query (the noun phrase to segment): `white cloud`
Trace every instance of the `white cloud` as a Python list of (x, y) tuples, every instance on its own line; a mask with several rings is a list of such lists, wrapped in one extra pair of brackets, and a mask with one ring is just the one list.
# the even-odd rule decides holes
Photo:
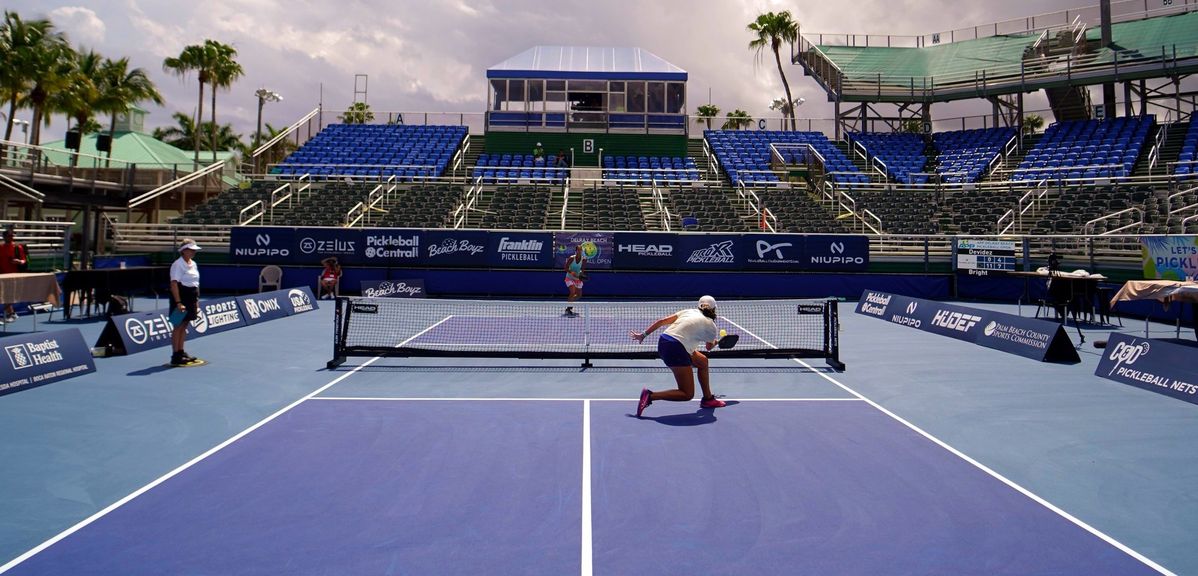
[(106, 25), (97, 15), (94, 11), (88, 8), (77, 6), (62, 6), (51, 11), (47, 14), (57, 28), (66, 32), (71, 41), (82, 45), (93, 46), (104, 42), (106, 33)]

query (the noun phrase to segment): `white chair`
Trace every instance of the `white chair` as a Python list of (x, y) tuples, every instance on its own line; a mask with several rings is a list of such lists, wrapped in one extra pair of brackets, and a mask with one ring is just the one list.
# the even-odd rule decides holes
[(274, 291), (281, 289), (281, 280), (283, 275), (283, 271), (279, 266), (273, 265), (267, 265), (261, 270), (259, 278), (259, 293), (263, 292), (267, 287), (271, 287)]

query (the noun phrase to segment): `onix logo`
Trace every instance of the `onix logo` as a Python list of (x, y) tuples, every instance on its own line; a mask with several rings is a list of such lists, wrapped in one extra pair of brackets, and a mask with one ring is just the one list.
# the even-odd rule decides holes
[(767, 242), (759, 239), (756, 243), (756, 249), (759, 258), (764, 258), (770, 251), (774, 252), (774, 258), (781, 260), (784, 258), (780, 248), (792, 247), (793, 243), (781, 243), (772, 245)]
[(918, 307), (918, 303), (913, 301), (908, 304), (906, 308), (906, 313), (909, 315), (914, 313)]
[(256, 245), (263, 247), (268, 247), (271, 242), (271, 237), (267, 234), (258, 234), (255, 239)]
[(835, 254), (843, 254), (845, 251), (845, 245), (841, 242), (834, 242), (830, 244), (830, 251)]
[(1120, 342), (1113, 348), (1107, 358), (1116, 362), (1108, 374), (1108, 376), (1124, 364), (1130, 365), (1135, 363), (1138, 359), (1149, 352), (1150, 344), (1146, 341), (1138, 344), (1131, 344)]

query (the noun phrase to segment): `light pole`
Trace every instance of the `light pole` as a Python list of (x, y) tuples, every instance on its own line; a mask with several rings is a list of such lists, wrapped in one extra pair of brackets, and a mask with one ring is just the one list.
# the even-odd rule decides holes
[(25, 120), (19, 119), (14, 119), (14, 124), (21, 126), (21, 129), (24, 136), (24, 143), (28, 146), (28, 130), (30, 122)]
[(257, 127), (254, 150), (256, 151), (261, 146), (262, 114), (264, 105), (267, 101), (274, 102), (282, 101), (282, 96), (275, 92), (264, 88), (259, 88), (255, 93), (258, 99), (257, 122)]

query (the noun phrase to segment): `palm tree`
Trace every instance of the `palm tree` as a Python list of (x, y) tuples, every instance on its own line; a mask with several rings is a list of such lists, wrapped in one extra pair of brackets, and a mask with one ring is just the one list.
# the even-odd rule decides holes
[(728, 114), (726, 122), (723, 124), (722, 129), (726, 130), (733, 129), (733, 130), (747, 127), (751, 125), (753, 119), (747, 112), (740, 109), (737, 109)]
[(1027, 135), (1034, 134), (1044, 126), (1044, 118), (1036, 114), (1030, 114), (1025, 116), (1023, 122), (1023, 133)]
[(363, 102), (355, 102), (349, 107), (341, 117), (342, 122), (348, 124), (365, 124), (374, 121), (374, 115), (367, 103)]
[(237, 53), (236, 48), (213, 40), (205, 40), (205, 48), (212, 56), (209, 80), (211, 84), (211, 120), (209, 124), (214, 163), (216, 159), (216, 153), (218, 146), (216, 116), (216, 93), (221, 88), (230, 88), (235, 81), (244, 75), (243, 67), (235, 60)]
[[(78, 132), (81, 136), (88, 133), (87, 128), (98, 126), (93, 120), (95, 109), (99, 106), (101, 94), (97, 84), (103, 59), (99, 54), (91, 50), (72, 53), (69, 61), (65, 62), (59, 72), (67, 81), (66, 86), (50, 95), (47, 101), (47, 107), (50, 111), (61, 113), (76, 121), (74, 131)], [(71, 154), (70, 162), (73, 167), (78, 161), (77, 154)]]
[[(130, 70), (128, 57), (115, 60), (106, 60), (101, 68), (100, 81), (101, 96), (97, 111), (111, 113), (109, 133), (113, 135), (118, 114), (128, 112), (130, 108), (142, 101), (148, 100), (161, 105), (164, 101), (153, 82), (142, 68), (134, 68)], [(111, 159), (112, 151), (110, 147), (106, 155)]]
[(707, 130), (711, 130), (711, 123), (713, 118), (718, 115), (720, 111), (719, 107), (711, 104), (700, 105), (697, 109), (698, 115), (698, 120), (705, 123)]
[(152, 134), (153, 138), (160, 140), (168, 144), (184, 150), (189, 150), (196, 142), (196, 133), (194, 119), (181, 112), (176, 112), (171, 115), (176, 121), (177, 126), (166, 128), (156, 128)]
[[(289, 138), (283, 138), (268, 150), (266, 160), (267, 164), (280, 162), (299, 147), (293, 139)], [(265, 124), (267, 133), (264, 140), (268, 143), (288, 129), (288, 127), (277, 128), (268, 123)]]
[[(756, 20), (748, 25), (748, 30), (756, 34), (756, 38), (749, 43), (749, 48), (755, 50), (756, 64), (760, 63), (764, 50), (768, 47), (774, 54), (777, 67), (784, 89), (787, 102), (794, 102), (789, 85), (784, 72), (781, 59), (780, 50), (782, 43), (786, 42), (793, 45), (798, 36), (798, 23), (793, 20), (789, 11), (769, 12), (759, 15)], [(797, 130), (797, 124), (793, 112), (793, 107), (790, 107), (791, 130)]]
[[(179, 56), (166, 58), (163, 63), (163, 70), (185, 79), (190, 72), (197, 72), (199, 86), (197, 114), (191, 125), (193, 127), (202, 120), (203, 113), (204, 87), (211, 80), (209, 63), (211, 59), (207, 49), (204, 45), (189, 45), (184, 47)], [(195, 152), (194, 160), (198, 165), (200, 148), (199, 137), (199, 131), (192, 134), (194, 140), (192, 148)]]
[(73, 52), (62, 33), (55, 31), (52, 23), (46, 20), (23, 21), (15, 12), (5, 11), (3, 26), (0, 30), (0, 86), (9, 103), (8, 125), (5, 130), (5, 139), (10, 139), (14, 123), (14, 116), (18, 102), (33, 109), (31, 144), (40, 143), (40, 131), (43, 121), (47, 119), (47, 103), (51, 95), (68, 87), (70, 83), (67, 77)]

